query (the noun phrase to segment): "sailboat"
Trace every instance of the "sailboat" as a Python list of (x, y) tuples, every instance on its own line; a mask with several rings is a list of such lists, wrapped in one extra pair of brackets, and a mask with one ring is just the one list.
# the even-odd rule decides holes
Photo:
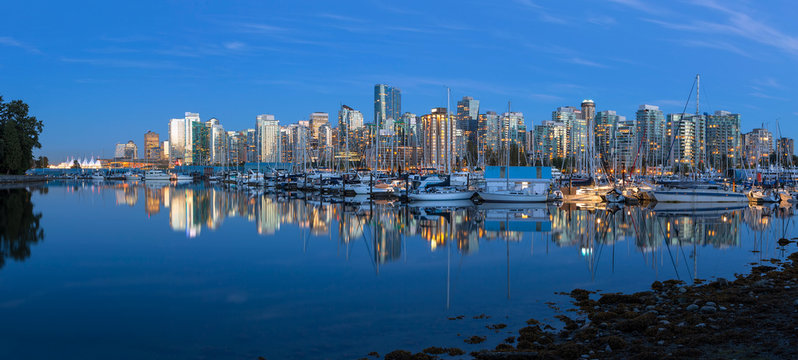
[[(473, 191), (459, 187), (451, 186), (451, 161), (454, 157), (452, 153), (452, 149), (453, 145), (451, 141), (447, 141), (446, 149), (447, 153), (446, 168), (447, 173), (449, 173), (448, 186), (420, 186), (415, 193), (408, 193), (408, 199), (411, 201), (445, 201), (466, 200), (471, 199), (474, 194)], [(446, 118), (447, 134), (451, 134), (453, 130), (453, 124), (449, 106), (451, 90), (447, 87), (447, 109)]]
[[(669, 182), (653, 191), (653, 196), (657, 202), (680, 202), (695, 203), (702, 202), (735, 203), (748, 202), (749, 198), (747, 195), (730, 189), (723, 185), (704, 180), (705, 181), (683, 181)], [(696, 94), (696, 117), (699, 113), (700, 74), (697, 74), (695, 78)]]
[[(532, 167), (510, 166), (510, 142), (508, 141), (506, 148), (507, 150), (505, 167), (490, 166), (485, 169), (485, 177), (486, 185), (484, 190), (477, 193), (480, 199), (486, 202), (525, 203), (531, 203), (544, 202), (548, 201), (548, 192), (551, 176), (551, 168), (548, 168), (548, 179), (543, 178), (533, 175), (532, 171), (538, 172), (538, 167)], [(508, 117), (510, 112), (510, 105), (508, 102)], [(511, 177), (511, 171), (516, 175)], [(500, 180), (503, 176), (504, 180)]]

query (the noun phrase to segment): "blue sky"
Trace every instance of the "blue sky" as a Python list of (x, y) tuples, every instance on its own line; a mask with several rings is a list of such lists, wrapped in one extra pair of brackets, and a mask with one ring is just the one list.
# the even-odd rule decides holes
[(452, 88), (453, 101), (467, 94), (481, 100), (482, 110), (505, 111), (508, 100), (534, 124), (547, 119), (556, 106), (577, 105), (585, 98), (594, 98), (598, 110), (615, 110), (631, 119), (640, 103), (659, 105), (667, 112), (681, 112), (696, 73), (702, 74), (701, 111), (727, 110), (743, 114), (743, 132), (764, 124), (775, 133), (778, 118), (782, 136), (798, 137), (795, 82), (798, 45), (797, 7), (790, 1), (651, 1), (647, 0), (571, 1), (520, 0), (516, 1), (211, 1), (63, 2), (30, 0), (5, 3), (0, 18), (0, 93), (5, 100), (24, 99), (45, 125), (40, 152), (56, 161), (70, 155), (111, 156), (115, 143), (132, 139), (140, 146), (147, 129), (167, 136), (167, 121), (188, 111), (199, 112), (203, 120), (216, 116), (229, 131), (253, 127), (256, 114), (273, 113), (283, 123), (295, 123), (317, 110), (336, 114), (341, 102), (361, 110), (367, 120), (373, 117), (373, 84), (388, 83), (403, 89), (403, 110), (421, 114), (446, 103), (446, 85)]

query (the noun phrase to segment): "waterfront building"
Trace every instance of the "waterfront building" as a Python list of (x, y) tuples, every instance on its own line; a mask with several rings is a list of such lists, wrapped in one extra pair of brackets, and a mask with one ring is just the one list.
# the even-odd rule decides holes
[(311, 134), (311, 138), (315, 141), (316, 145), (320, 135), (319, 132), (320, 127), (324, 125), (329, 124), (329, 114), (325, 112), (315, 112), (310, 114), (309, 121), (309, 125)]
[(136, 147), (135, 143), (131, 140), (126, 143), (120, 143), (116, 144), (115, 153), (114, 157), (118, 160), (133, 160), (138, 158), (137, 145)]
[(441, 170), (450, 170), (454, 155), (453, 126), (451, 117), (447, 113), (447, 109), (442, 107), (431, 109), (430, 114), (423, 115), (421, 119), (424, 132), (423, 149), (425, 165), (431, 167)]
[(198, 121), (187, 121), (187, 124), (191, 123), (191, 156), (189, 159), (187, 151), (186, 164), (193, 165), (208, 165), (210, 161), (210, 126), (207, 125)]
[(258, 127), (259, 136), (258, 151), (260, 155), (258, 161), (261, 162), (279, 162), (281, 158), (281, 141), (279, 120), (275, 119), (274, 115), (266, 114), (256, 116), (256, 124)]
[(521, 151), (526, 148), (525, 144), (526, 136), (526, 126), (524, 122), (524, 115), (520, 112), (507, 112), (502, 115), (501, 130), (501, 147), (506, 147), (515, 148)]
[(193, 147), (195, 143), (203, 143), (204, 139), (196, 141), (193, 139), (194, 129), (196, 124), (200, 124), (201, 122), (199, 114), (197, 113), (186, 112), (184, 117), (185, 125), (185, 144), (184, 159), (186, 164), (191, 165), (194, 159), (201, 158), (203, 154), (196, 156), (193, 155)]
[(595, 115), (595, 104), (593, 100), (589, 99), (584, 99), (581, 104), (581, 114), (583, 119), (589, 124), (593, 122)]
[(260, 151), (258, 138), (259, 130), (253, 129), (248, 129), (245, 131), (246, 135), (246, 161), (251, 163), (259, 161), (259, 155)]
[(209, 128), (209, 154), (210, 156), (206, 162), (211, 165), (222, 165), (226, 163), (227, 159), (227, 134), (217, 118), (212, 118), (204, 124)]
[(497, 163), (499, 160), (500, 145), (502, 142), (502, 122), (499, 114), (493, 111), (486, 111), (485, 114), (480, 114), (478, 122), (479, 130), (478, 129), (482, 152), (481, 157), (487, 162), (493, 164)]
[(246, 155), (247, 151), (246, 146), (246, 131), (227, 131), (227, 137), (226, 135), (227, 144), (226, 149), (227, 147), (226, 163), (223, 165), (237, 165), (246, 162)]
[[(626, 118), (617, 114), (615, 110), (607, 110), (596, 113), (594, 119), (595, 146), (596, 156), (599, 161), (605, 165), (609, 164), (613, 161), (612, 156), (615, 144), (615, 131), (619, 122), (625, 122)], [(592, 110), (583, 103), (583, 114), (586, 112), (592, 112)]]
[(586, 120), (583, 118), (581, 110), (571, 106), (564, 106), (558, 108), (552, 112), (552, 121), (561, 123), (565, 126), (566, 132), (565, 136), (566, 158), (572, 159), (570, 164), (574, 164), (574, 160), (580, 160), (579, 167), (583, 166), (582, 162), (586, 151), (587, 139), (588, 133)]
[(144, 150), (145, 160), (157, 161), (161, 159), (161, 150), (160, 143), (159, 134), (151, 131), (148, 131), (144, 136)]
[(780, 165), (787, 166), (791, 166), (796, 165), (792, 162), (794, 154), (794, 140), (791, 138), (782, 137), (777, 140), (776, 147), (776, 152), (778, 161)]
[(376, 84), (374, 88), (374, 105), (375, 109), (374, 114), (374, 121), (377, 126), (383, 129), (390, 129), (394, 120), (399, 119), (402, 113), (401, 108), (401, 89), (384, 84)]
[(186, 122), (185, 118), (176, 118), (170, 120), (169, 127), (169, 143), (170, 149), (169, 154), (170, 156), (169, 161), (183, 161), (185, 157), (186, 134), (185, 125), (186, 127)]
[(475, 147), (478, 140), (479, 103), (481, 102), (469, 96), (465, 96), (459, 101), (457, 103), (456, 128), (462, 130), (467, 139), (467, 143), (473, 143)]
[(363, 143), (363, 139), (364, 121), (362, 113), (346, 105), (342, 105), (338, 115), (338, 145), (339, 153), (337, 157), (343, 159), (347, 159), (350, 161), (357, 161), (362, 152), (358, 151)]
[(702, 168), (706, 166), (706, 116), (703, 114), (667, 114), (666, 129), (665, 156), (670, 159), (665, 163), (671, 166), (672, 171), (679, 171), (685, 174), (690, 169), (697, 167)]
[(742, 160), (742, 142), (740, 129), (741, 118), (740, 114), (733, 114), (727, 111), (717, 111), (712, 115), (707, 116), (706, 136), (707, 142), (707, 155), (710, 167), (717, 170), (724, 170), (733, 168), (740, 164)]
[(644, 104), (639, 106), (636, 116), (636, 134), (638, 138), (639, 151), (642, 161), (638, 167), (649, 173), (654, 172), (653, 168), (663, 164), (665, 160), (664, 146), (667, 139), (666, 134), (666, 124), (664, 115), (658, 106)]
[(627, 173), (631, 172), (633, 167), (639, 167), (639, 160), (637, 160), (638, 155), (637, 151), (638, 147), (636, 130), (637, 130), (636, 124), (634, 120), (626, 120), (625, 117), (620, 116), (617, 121), (613, 131), (612, 150), (612, 154), (609, 159), (611, 161), (606, 165), (612, 167), (616, 172), (623, 173)]
[(533, 134), (532, 138), (533, 144), (533, 151), (535, 159), (543, 161), (543, 165), (547, 165), (551, 166), (555, 159), (563, 160), (566, 155), (566, 127), (562, 122), (558, 122), (547, 120), (533, 127)]
[(169, 161), (171, 157), (170, 150), (171, 152), (170, 141), (166, 140), (162, 142), (161, 149), (162, 149), (161, 156), (161, 160), (165, 161)]
[(762, 128), (756, 128), (750, 132), (742, 135), (743, 147), (743, 152), (747, 167), (754, 167), (758, 164), (765, 166), (768, 163), (770, 154), (774, 152), (773, 139), (772, 133), (766, 129)]

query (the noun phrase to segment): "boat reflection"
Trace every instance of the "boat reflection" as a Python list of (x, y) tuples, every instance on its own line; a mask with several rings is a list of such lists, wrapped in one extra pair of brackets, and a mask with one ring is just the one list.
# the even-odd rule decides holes
[[(405, 205), (388, 201), (369, 202), (367, 198), (350, 198), (346, 200), (295, 193), (271, 193), (231, 190), (194, 184), (176, 186), (166, 183), (160, 186), (120, 184), (113, 185), (118, 205), (135, 206), (140, 192), (144, 193), (146, 214), (151, 217), (163, 210), (168, 212), (171, 229), (185, 233), (187, 237), (199, 236), (203, 229), (214, 230), (221, 226), (226, 218), (239, 217), (255, 223), (256, 233), (263, 236), (278, 234), (282, 226), (290, 225), (301, 229), (304, 242), (311, 236), (336, 238), (343, 244), (365, 241), (377, 265), (401, 259), (404, 241), (419, 238), (427, 242), (431, 252), (443, 247), (454, 247), (462, 254), (476, 254), (482, 241), (505, 240), (511, 242), (539, 239), (555, 246), (573, 248), (590, 263), (607, 247), (623, 241), (632, 244), (640, 253), (649, 254), (653, 266), (662, 261), (661, 251), (667, 251), (672, 247), (688, 248), (709, 246), (720, 249), (741, 246), (741, 226), (753, 232), (764, 232), (770, 229), (774, 217), (789, 220), (795, 213), (790, 204), (743, 206), (703, 204), (655, 204), (648, 207), (613, 205), (592, 206), (547, 204), (521, 205), (485, 204), (476, 206), (467, 201), (442, 204), (438, 202)], [(695, 257), (695, 251), (689, 252), (684, 258)]]

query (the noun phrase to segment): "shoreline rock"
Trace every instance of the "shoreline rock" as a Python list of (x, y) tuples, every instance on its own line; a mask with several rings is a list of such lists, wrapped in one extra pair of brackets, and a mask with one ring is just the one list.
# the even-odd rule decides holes
[[(655, 281), (649, 290), (631, 294), (601, 293), (575, 288), (569, 294), (577, 308), (575, 316), (557, 315), (564, 325), (560, 331), (531, 318), (518, 332), (518, 336), (508, 338), (494, 349), (477, 351), (470, 354), (475, 359), (713, 359), (747, 358), (768, 359), (798, 358), (798, 253), (794, 253), (784, 261), (774, 259), (769, 262), (775, 266), (755, 266), (748, 275), (737, 275), (735, 280), (718, 279), (712, 282), (698, 281), (692, 286), (677, 280)], [(406, 359), (427, 358), (428, 353), (421, 357), (410, 356)]]

